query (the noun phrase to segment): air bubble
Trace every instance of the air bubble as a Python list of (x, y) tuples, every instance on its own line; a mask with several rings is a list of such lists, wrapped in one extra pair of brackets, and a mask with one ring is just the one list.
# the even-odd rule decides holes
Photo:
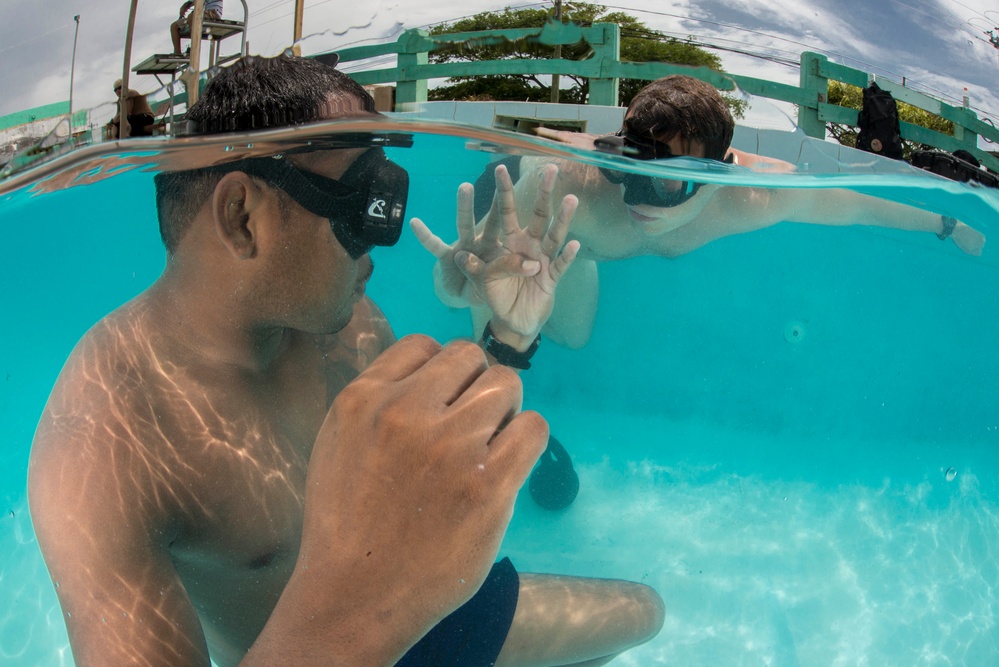
[(784, 338), (789, 343), (796, 344), (804, 340), (807, 335), (807, 331), (803, 323), (795, 321), (787, 323), (784, 332)]
[(952, 466), (945, 471), (945, 477), (946, 481), (950, 482), (955, 479), (957, 475), (957, 471)]

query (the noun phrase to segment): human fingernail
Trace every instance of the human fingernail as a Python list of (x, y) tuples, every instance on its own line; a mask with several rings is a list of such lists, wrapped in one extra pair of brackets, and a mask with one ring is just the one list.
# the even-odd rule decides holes
[(540, 262), (536, 260), (525, 260), (522, 264), (523, 270), (532, 274), (540, 270)]

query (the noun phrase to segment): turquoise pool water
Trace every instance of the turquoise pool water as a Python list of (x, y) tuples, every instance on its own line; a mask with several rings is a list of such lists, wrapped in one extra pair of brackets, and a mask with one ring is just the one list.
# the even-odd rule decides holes
[[(601, 302), (592, 342), (576, 352), (544, 343), (525, 379), (525, 403), (545, 415), (574, 460), (582, 484), (578, 500), (564, 512), (543, 512), (523, 493), (502, 550), (522, 570), (641, 580), (657, 589), (667, 603), (667, 624), (656, 639), (619, 657), (614, 665), (986, 665), (999, 663), (999, 452), (999, 264), (992, 244), (999, 244), (999, 197), (932, 179), (882, 176), (852, 183), (897, 198), (918, 198), (931, 208), (951, 210), (989, 236), (983, 258), (972, 258), (929, 235), (859, 227), (833, 228), (786, 224), (719, 241), (675, 261), (651, 257), (601, 264)], [(0, 196), (2, 296), (5, 327), (0, 328), (0, 500), (0, 597), (0, 663), (15, 665), (71, 665), (60, 609), (33, 537), (23, 489), (32, 431), (57, 373), (77, 338), (102, 315), (150, 285), (163, 266), (149, 173), (134, 169), (90, 184), (35, 196), (23, 191)], [(407, 231), (396, 248), (375, 250), (376, 271), (367, 291), (387, 313), (397, 335), (423, 331), (443, 340), (469, 334), (468, 317), (441, 305), (432, 292), (431, 259)], [(492, 155), (466, 147), (468, 137), (417, 131), (414, 148), (388, 150), (412, 175), (409, 215), (420, 217), (445, 239), (453, 238), (455, 188), (476, 177)]]

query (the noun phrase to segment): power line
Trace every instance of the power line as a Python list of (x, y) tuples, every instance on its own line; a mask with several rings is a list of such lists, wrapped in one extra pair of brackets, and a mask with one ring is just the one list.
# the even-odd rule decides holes
[(978, 15), (979, 16), (986, 18), (985, 14), (981, 13), (977, 10), (962, 3), (957, 0), (949, 0), (952, 2)]
[[(988, 44), (988, 42), (977, 35), (968, 30), (966, 22), (956, 23), (950, 23), (943, 21), (948, 26), (967, 33), (973, 38)], [(906, 3), (901, 0), (890, 0), (894, 3), (921, 14), (932, 20), (939, 20), (934, 16), (926, 12)], [(938, 13), (953, 19), (960, 20), (959, 18), (948, 12), (944, 11), (938, 7), (932, 5), (924, 0), (917, 0), (922, 4), (937, 9)]]
[[(855, 63), (871, 73), (879, 73), (900, 81), (905, 80), (907, 87), (925, 92), (959, 105), (964, 101), (955, 99), (951, 94), (935, 89), (928, 85), (914, 82), (908, 77), (898, 73), (837, 52), (818, 48), (792, 39), (727, 23), (662, 12), (619, 6), (604, 5), (609, 8), (632, 12), (643, 13), (674, 18), (712, 25), (726, 29), (745, 33), (754, 34), (800, 46), (811, 51), (816, 51), (835, 58), (845, 63)], [(988, 115), (995, 115), (979, 109), (974, 109)], [(778, 51), (775, 47), (763, 47)]]
[[(876, 72), (899, 81), (905, 80), (907, 87), (958, 104), (963, 103), (950, 94), (918, 82), (898, 73), (834, 51), (818, 49), (811, 45), (786, 37), (722, 22), (650, 10), (638, 9), (623, 6), (603, 5), (609, 9), (663, 16), (702, 23), (737, 32), (752, 34), (801, 47), (805, 50), (818, 51), (846, 63), (854, 63), (871, 72)], [(707, 38), (700, 36), (697, 41), (691, 40), (688, 35), (651, 29), (624, 28), (621, 36), (654, 37), (663, 37), (686, 42), (696, 46), (742, 55), (790, 67), (800, 67), (800, 52), (769, 45), (754, 45), (767, 51), (749, 49), (743, 42), (718, 36)], [(345, 67), (343, 71), (353, 71), (390, 62), (395, 56), (387, 56)], [(437, 21), (414, 27), (424, 28), (453, 23), (483, 13), (482, 12)], [(378, 41), (385, 38), (368, 38), (340, 44), (337, 48), (341, 48)], [(516, 6), (510, 9), (524, 9), (547, 6), (549, 2), (534, 2)], [(929, 14), (898, 0), (891, 0), (932, 18)], [(993, 116), (991, 112), (974, 107), (970, 108), (985, 116)], [(331, 0), (322, 0), (313, 7)], [(284, 16), (271, 19), (268, 23)]]
[(618, 6), (603, 5), (610, 9), (615, 9), (632, 12), (636, 12), (669, 17), (674, 18), (712, 25), (742, 32), (763, 36), (772, 39), (787, 42), (813, 50), (811, 46), (805, 43), (790, 39), (786, 37), (771, 34), (727, 23), (662, 12)]
[(56, 32), (58, 32), (74, 25), (74, 23), (67, 23), (53, 28), (43, 33), (32, 36), (19, 43), (0, 49), (0, 54), (4, 53), (13, 49), (16, 49), (28, 43), (36, 40)]
[[(468, 18), (473, 18), (479, 14), (466, 15), (454, 18), (437, 21), (413, 27), (416, 29), (428, 28), (449, 23), (453, 23)], [(386, 37), (379, 37), (375, 38), (366, 38), (340, 44), (337, 48), (344, 48), (374, 42), (384, 41)], [(547, 2), (535, 2), (509, 8), (517, 10), (548, 5)]]
[(256, 10), (250, 13), (250, 17), (256, 17), (282, 5), (288, 4), (292, 0), (278, 0), (262, 8)]

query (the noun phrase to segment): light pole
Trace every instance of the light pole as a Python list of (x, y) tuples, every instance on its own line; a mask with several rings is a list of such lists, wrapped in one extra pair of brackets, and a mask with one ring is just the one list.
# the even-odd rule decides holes
[(74, 15), (75, 24), (76, 22), (71, 64), (70, 86), (69, 99), (69, 112), (70, 134), (72, 134), (73, 126), (73, 93), (75, 69), (75, 61), (80, 21), (80, 15)]
[[(552, 75), (551, 92), (550, 101), (553, 103), (558, 103), (559, 97), (560, 76), (557, 73)], [(555, 12), (555, 20), (561, 23), (562, 15), (562, 5), (561, 0), (554, 0)], [(561, 59), (561, 44), (555, 44), (554, 59)]]

